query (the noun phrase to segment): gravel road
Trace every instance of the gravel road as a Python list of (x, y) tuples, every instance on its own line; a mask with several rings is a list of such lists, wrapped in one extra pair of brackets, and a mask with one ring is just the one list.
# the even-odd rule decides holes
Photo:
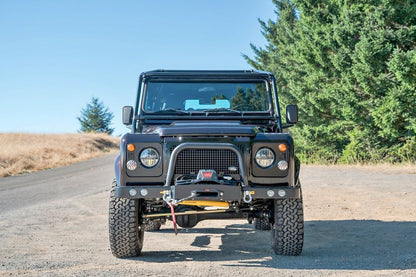
[(333, 166), (334, 167), (304, 166), (301, 172), (305, 213), (305, 241), (303, 254), (298, 257), (275, 256), (270, 246), (270, 234), (266, 231), (256, 231), (244, 220), (202, 221), (193, 229), (180, 229), (178, 236), (174, 235), (171, 222), (167, 222), (159, 232), (146, 232), (142, 256), (134, 259), (115, 259), (110, 252), (108, 242), (107, 217), (109, 188), (113, 175), (114, 154), (103, 157), (69, 166), (26, 175), (0, 179), (0, 276), (134, 276), (312, 276), (379, 276), (383, 275), (416, 276), (416, 169), (392, 170), (387, 167), (366, 168)]

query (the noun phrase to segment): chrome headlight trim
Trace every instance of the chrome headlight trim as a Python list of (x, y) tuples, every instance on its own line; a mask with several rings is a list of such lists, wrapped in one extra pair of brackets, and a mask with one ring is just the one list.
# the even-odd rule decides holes
[(153, 148), (146, 148), (142, 150), (140, 154), (140, 161), (143, 166), (147, 168), (152, 168), (156, 166), (159, 162), (160, 160), (160, 156), (157, 150)]
[(275, 155), (273, 151), (269, 148), (263, 147), (264, 148), (260, 148), (256, 153), (255, 157), (255, 161), (258, 166), (262, 168), (267, 168), (271, 166), (272, 166), (275, 161)]

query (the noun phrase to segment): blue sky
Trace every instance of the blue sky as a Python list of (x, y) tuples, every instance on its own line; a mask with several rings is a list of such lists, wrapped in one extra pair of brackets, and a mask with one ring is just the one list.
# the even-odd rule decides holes
[(115, 116), (113, 123), (115, 136), (129, 131), (121, 123), (121, 108), (125, 105), (133, 105), (136, 98), (138, 77), (141, 72), (156, 69), (249, 69), (250, 67), (242, 57), (243, 53), (253, 56), (249, 43), (264, 47), (266, 41), (262, 35), (257, 18), (264, 20), (275, 19), (274, 6), (270, 0), (203, 0), (147, 1), (143, 0), (129, 1), (26, 1), (0, 0), (0, 132), (61, 133), (75, 133), (80, 127), (77, 117), (92, 97), (99, 97)]

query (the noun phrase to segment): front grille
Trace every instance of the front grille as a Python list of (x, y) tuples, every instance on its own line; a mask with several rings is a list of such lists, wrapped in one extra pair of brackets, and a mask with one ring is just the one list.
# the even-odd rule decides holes
[[(176, 162), (175, 170), (174, 174), (196, 174), (202, 169), (208, 170), (209, 169), (215, 170), (219, 174), (228, 175), (232, 175), (239, 174), (239, 167), (238, 158), (235, 152), (231, 150), (225, 149), (184, 149), (178, 154)], [(237, 169), (237, 171), (230, 171), (229, 168), (233, 167)]]

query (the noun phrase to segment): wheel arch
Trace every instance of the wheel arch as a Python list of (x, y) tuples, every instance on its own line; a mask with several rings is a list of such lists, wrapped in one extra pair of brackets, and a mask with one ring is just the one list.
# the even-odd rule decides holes
[(118, 155), (115, 160), (114, 162), (115, 178), (118, 186), (120, 186), (121, 182), (120, 177), (121, 179), (121, 157), (122, 156)]

